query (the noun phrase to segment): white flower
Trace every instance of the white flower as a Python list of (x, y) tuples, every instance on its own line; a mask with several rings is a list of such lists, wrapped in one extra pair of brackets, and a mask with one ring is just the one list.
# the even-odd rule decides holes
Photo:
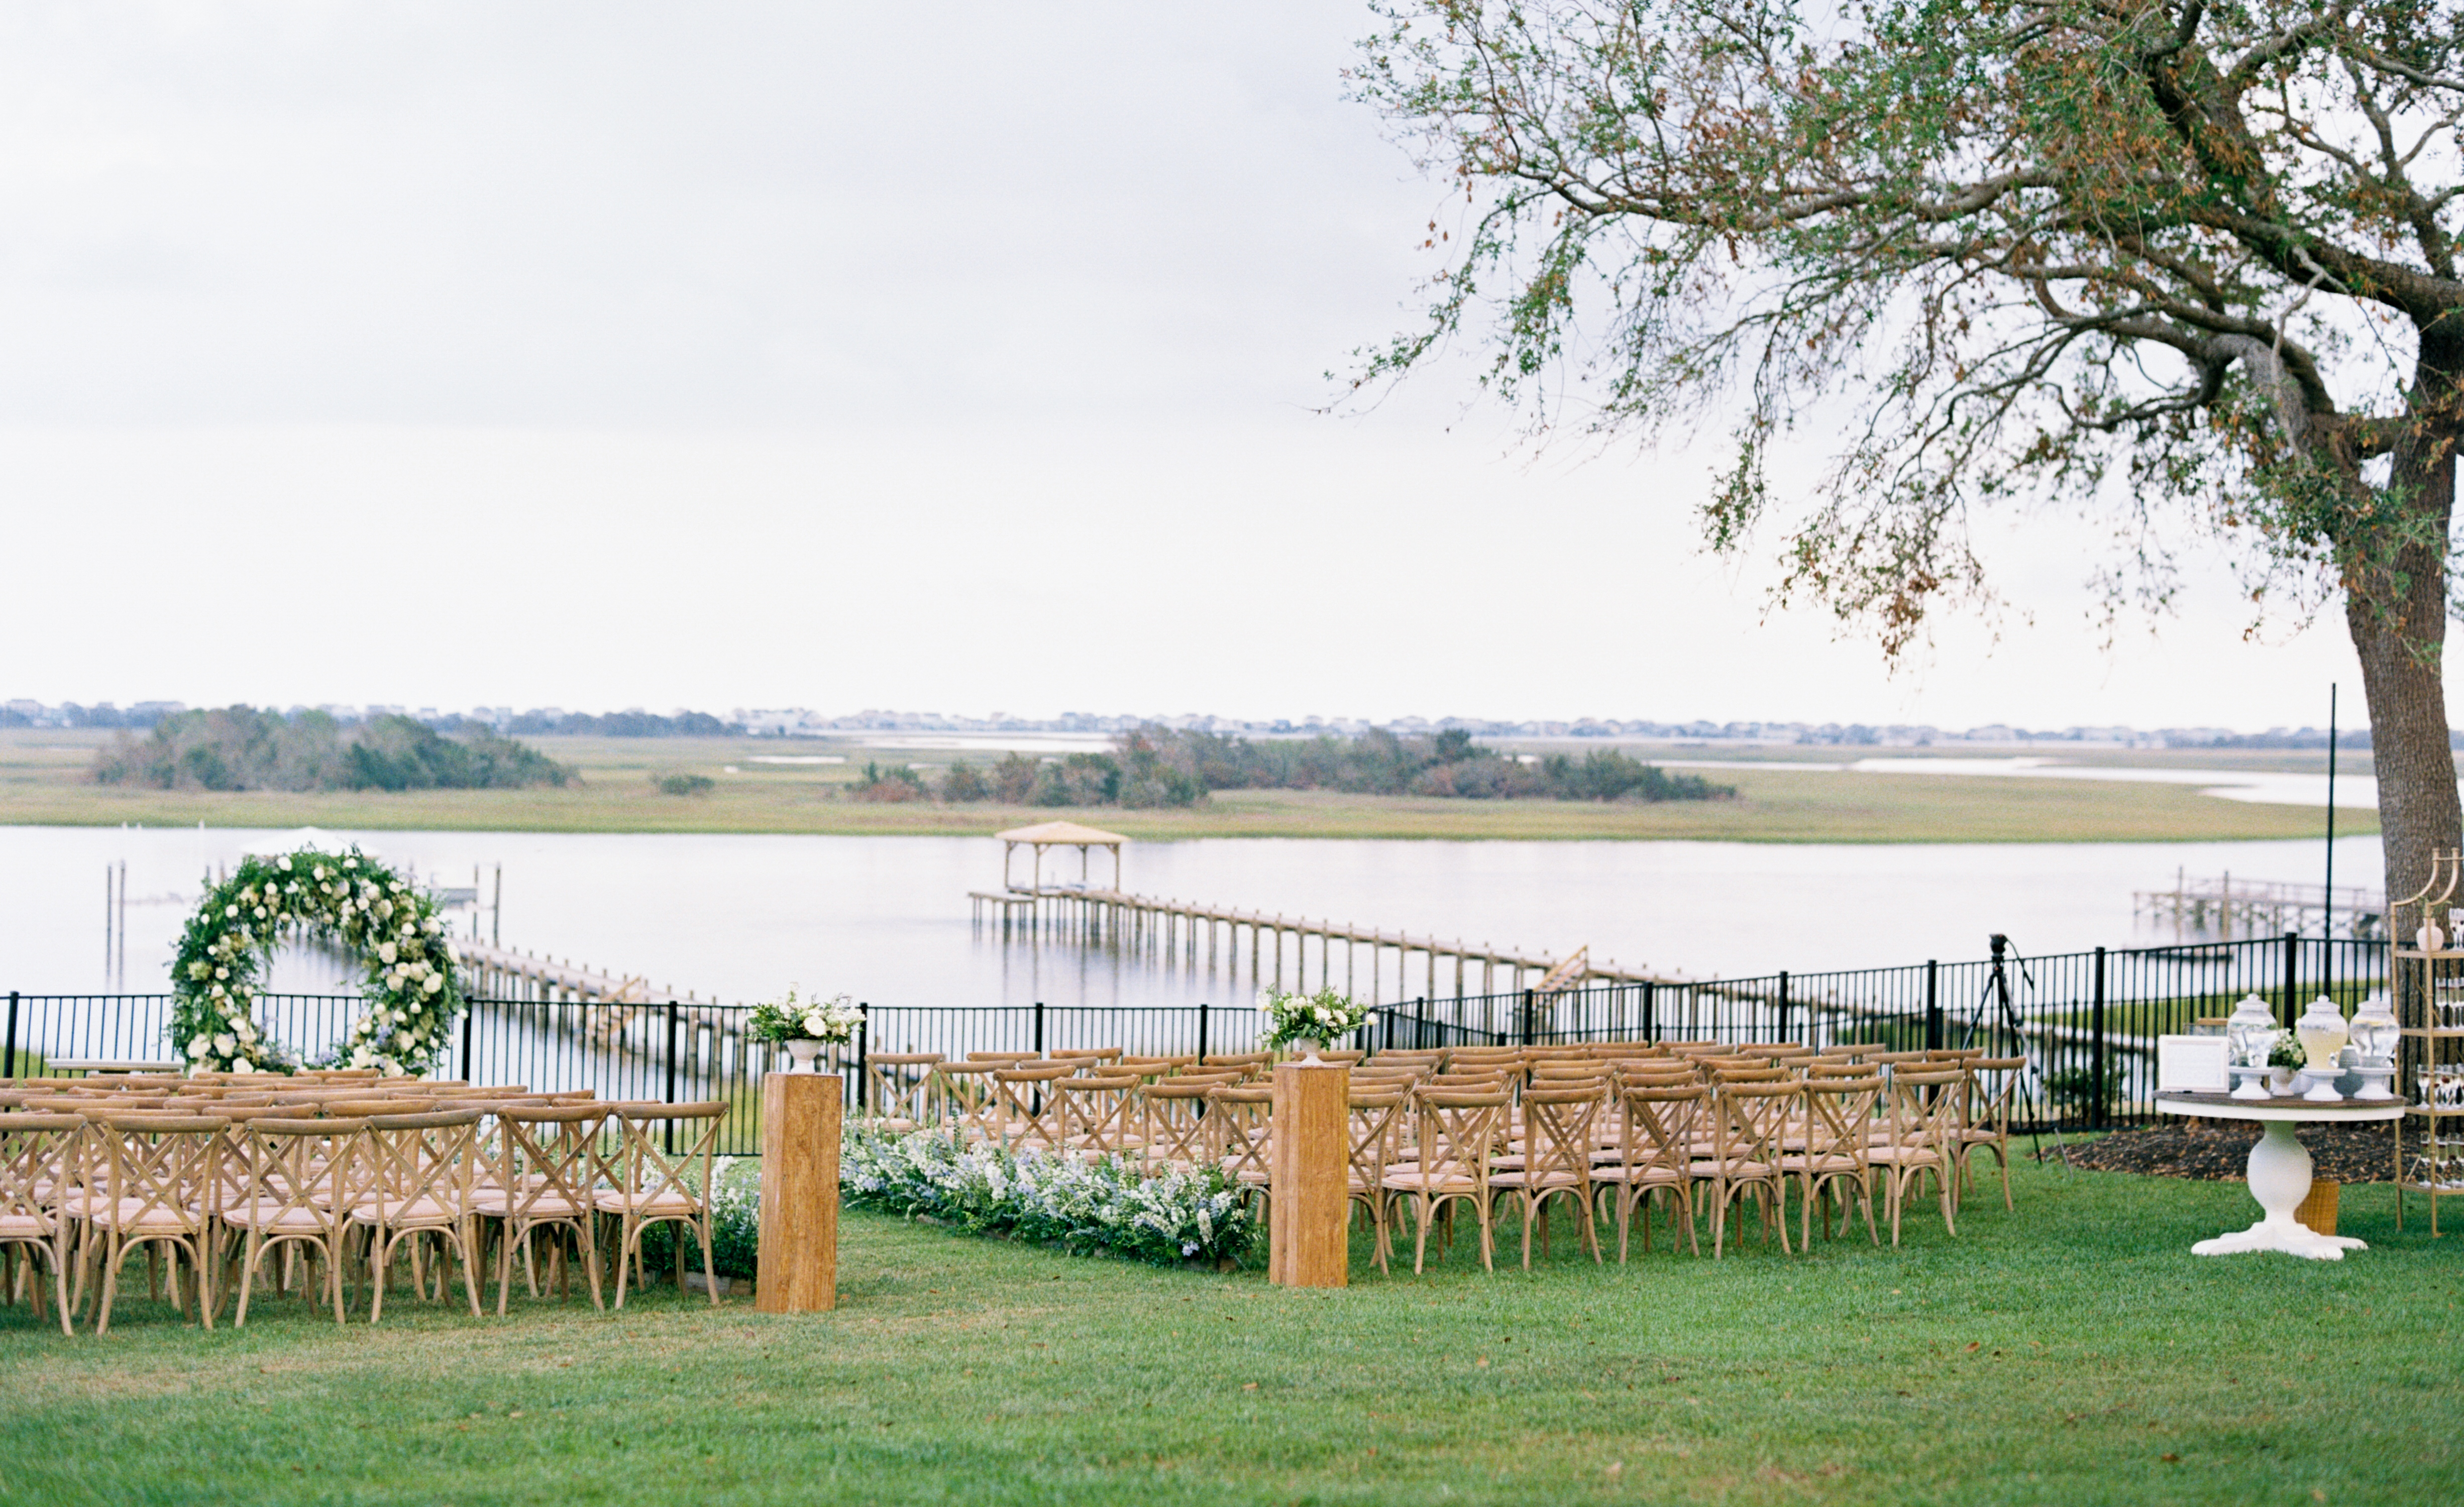
[(423, 981), (422, 988), (424, 993), (432, 994), (441, 991), (443, 979), (441, 974), (431, 973)]
[(293, 871), (294, 865), (293, 859), (287, 855), (278, 859), (278, 867), (285, 872)]
[(347, 857), (342, 862), (342, 866), (346, 869), (352, 869), (358, 867), (358, 861), (356, 857)]
[(237, 1044), (235, 1038), (228, 1032), (213, 1037), (214, 1051), (219, 1055), (227, 1057), (233, 1053)]
[(239, 906), (235, 904), (231, 904), (226, 906), (225, 914), (227, 918), (235, 919), (239, 914)]
[(187, 1045), (187, 1054), (192, 1060), (201, 1059), (207, 1057), (210, 1049), (210, 1045), (207, 1037), (201, 1035), (191, 1038)]
[(389, 965), (395, 963), (398, 953), (396, 943), (388, 941), (381, 944), (377, 950), (381, 962)]
[(372, 1055), (368, 1047), (363, 1044), (354, 1048), (350, 1058), (350, 1065), (360, 1068), (364, 1068), (372, 1065)]
[(245, 1074), (252, 1073), (255, 1070), (252, 1061), (245, 1058), (239, 1058), (232, 1060), (230, 1070), (237, 1074)]

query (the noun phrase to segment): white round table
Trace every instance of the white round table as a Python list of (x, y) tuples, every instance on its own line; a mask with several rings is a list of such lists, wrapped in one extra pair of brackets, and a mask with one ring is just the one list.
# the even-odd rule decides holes
[(2312, 1184), (2312, 1157), (2295, 1134), (2295, 1125), (2305, 1122), (2346, 1123), (2388, 1122), (2400, 1119), (2406, 1111), (2401, 1099), (2365, 1102), (2317, 1103), (2295, 1097), (2237, 1101), (2225, 1094), (2162, 1093), (2154, 1102), (2159, 1112), (2194, 1117), (2252, 1121), (2261, 1123), (2264, 1131), (2250, 1152), (2247, 1168), (2249, 1190), (2264, 1211), (2264, 1217), (2250, 1228), (2195, 1243), (2192, 1253), (2205, 1256), (2253, 1251), (2275, 1251), (2316, 1259), (2342, 1259), (2344, 1250), (2368, 1248), (2361, 1239), (2318, 1234), (2296, 1220), (2295, 1213)]

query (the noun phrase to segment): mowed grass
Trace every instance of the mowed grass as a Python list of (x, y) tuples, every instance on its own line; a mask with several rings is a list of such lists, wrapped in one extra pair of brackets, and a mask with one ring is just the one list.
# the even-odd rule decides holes
[[(0, 735), (0, 824), (208, 825), (221, 827), (608, 832), (699, 832), (974, 836), (1069, 817), (1148, 841), (1218, 837), (1496, 840), (1678, 840), (1823, 842), (2200, 841), (2316, 838), (2324, 832), (2322, 811), (2215, 799), (2185, 785), (1793, 770), (1785, 762), (1706, 775), (1740, 791), (1735, 800), (1639, 803), (1460, 800), (1295, 791), (1222, 791), (1192, 809), (1140, 811), (863, 802), (846, 797), (865, 751), (849, 750), (850, 765), (761, 766), (754, 756), (808, 752), (823, 745), (734, 739), (536, 738), (529, 741), (582, 769), (585, 782), (569, 790), (322, 793), (179, 792), (96, 786), (84, 777), (100, 734), (22, 731)], [(715, 781), (708, 795), (674, 797), (655, 791), (654, 775), (701, 774)], [(2348, 809), (2338, 814), (2340, 834), (2375, 832), (2375, 814)]]
[(2189, 1243), (2254, 1216), (2242, 1188), (2023, 1168), (2016, 1215), (1982, 1192), (1968, 1202), (1956, 1240), (1918, 1213), (1900, 1251), (1848, 1237), (1792, 1258), (1754, 1244), (1720, 1262), (1657, 1251), (1599, 1269), (1559, 1242), (1537, 1271), (1481, 1274), (1465, 1243), (1425, 1278), (1376, 1276), (1359, 1243), (1350, 1290), (1279, 1291), (1258, 1278), (1155, 1270), (972, 1238), (867, 1214), (843, 1219), (839, 1311), (781, 1319), (660, 1291), (621, 1315), (521, 1301), (508, 1321), (408, 1304), (340, 1332), (284, 1301), (258, 1310), (246, 1331), (204, 1333), (140, 1302), (102, 1339), (41, 1331), (21, 1307), (0, 1312), (0, 1502), (62, 1503), (2429, 1503), (2464, 1498), (2464, 1401), (2453, 1344), (2464, 1282), (2456, 1240), (2394, 1230), (2387, 1188), (2346, 1189), (2344, 1228), (2376, 1247), (2335, 1264), (2271, 1256), (2198, 1259)]

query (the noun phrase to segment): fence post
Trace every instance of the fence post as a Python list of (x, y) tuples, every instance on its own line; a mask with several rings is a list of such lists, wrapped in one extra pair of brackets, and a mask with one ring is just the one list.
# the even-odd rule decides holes
[(1778, 976), (1778, 1027), (1776, 1039), (1783, 1041), (1789, 1040), (1790, 993), (1790, 976), (1788, 971), (1781, 971)]
[(2091, 1127), (2098, 1130), (2105, 1129), (2108, 1120), (2106, 1007), (2107, 1003), (2106, 949), (2101, 946), (2095, 950), (2092, 1021), (2091, 1102), (2089, 1120)]
[(1925, 966), (1925, 1050), (1940, 1050), (1943, 1044), (1943, 1025), (1938, 988), (1938, 960), (1929, 959)]
[(2299, 937), (2299, 931), (2288, 930), (2283, 937), (2283, 976), (2281, 1009), (2283, 1024), (2288, 1028), (2295, 1025), (2299, 1012), (2296, 996), (2296, 981)]
[(1424, 1049), (1428, 1046), (1428, 1026), (1425, 995), (1415, 999), (1414, 1004), (1416, 1025), (1415, 1037), (1415, 1047)]
[(1209, 1035), (1209, 1004), (1202, 1000), (1199, 1007), (1198, 1033), (1198, 1051), (1202, 1066), (1203, 1060), (1208, 1054)]
[(869, 1110), (869, 1002), (858, 1002), (859, 1020), (856, 1030), (856, 1053), (854, 1097), (859, 1110)]
[(1044, 1001), (1038, 1000), (1033, 1005), (1033, 1034), (1032, 1046), (1037, 1057), (1041, 1059), (1045, 1050), (1045, 1007)]
[[(676, 1103), (676, 1093), (679, 1016), (677, 1003), (671, 998), (666, 1007), (666, 1054), (664, 1098), (668, 1104)], [(666, 1122), (666, 1151), (669, 1156), (675, 1155), (675, 1122), (671, 1119)]]
[(1534, 1044), (1534, 1033), (1536, 1022), (1536, 991), (1527, 989), (1523, 994), (1522, 1045), (1528, 1047)]
[(5, 1077), (11, 1079), (17, 1078), (17, 1039), (20, 992), (12, 990), (10, 994), (6, 1028), (6, 1070)]
[(465, 1014), (462, 1032), (460, 1077), (467, 1082), (474, 1081), (473, 1063), (473, 1028), (477, 1006), (475, 1000), (466, 997), (464, 1001)]
[(1657, 1041), (1655, 982), (1646, 979), (1642, 985), (1642, 1038), (1647, 1041)]

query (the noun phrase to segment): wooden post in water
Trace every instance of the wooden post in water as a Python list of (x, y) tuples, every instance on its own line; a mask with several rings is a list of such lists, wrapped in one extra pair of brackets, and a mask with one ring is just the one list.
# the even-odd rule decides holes
[(762, 1169), (756, 1310), (766, 1313), (802, 1313), (834, 1309), (843, 1081), (836, 1075), (773, 1072), (763, 1076)]
[(1269, 1279), (1277, 1285), (1339, 1288), (1348, 1285), (1348, 1224), (1349, 1203), (1348, 1106), (1350, 1068), (1342, 1063), (1278, 1063), (1273, 1080)]

